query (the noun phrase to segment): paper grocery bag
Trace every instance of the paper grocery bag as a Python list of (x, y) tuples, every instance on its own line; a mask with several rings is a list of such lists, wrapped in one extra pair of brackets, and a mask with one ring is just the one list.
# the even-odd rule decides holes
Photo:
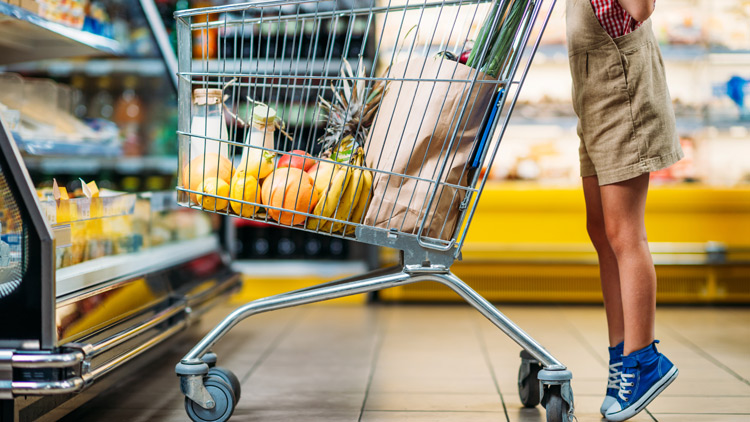
[[(471, 82), (477, 74), (477, 70), (455, 62), (438, 58), (416, 58), (393, 66), (388, 77), (398, 79), (390, 81), (366, 143), (366, 162), (368, 167), (397, 174), (417, 177), (437, 182), (440, 167), (447, 162), (447, 166), (439, 182), (467, 187), (468, 161), (495, 88), (496, 83), (477, 83), (471, 88)], [(429, 200), (436, 183), (376, 172), (373, 183), (373, 200), (364, 219), (365, 225), (416, 234), (424, 216), (428, 215), (422, 235), (437, 239), (450, 240), (456, 227), (460, 205), (467, 191), (439, 184), (433, 205), (428, 209)], [(476, 80), (495, 81), (490, 77), (480, 72)], [(468, 97), (468, 104), (460, 121), (461, 111)], [(457, 128), (456, 138), (450, 150), (451, 138)]]

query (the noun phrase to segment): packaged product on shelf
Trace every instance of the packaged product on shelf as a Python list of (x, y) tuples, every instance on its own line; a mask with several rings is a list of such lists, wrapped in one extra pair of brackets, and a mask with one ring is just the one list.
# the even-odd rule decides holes
[(109, 38), (114, 38), (113, 28), (108, 14), (104, 6), (98, 0), (90, 3), (88, 8), (88, 12), (84, 17), (83, 30), (89, 32)]
[(650, 180), (657, 183), (676, 182), (694, 182), (698, 180), (698, 176), (696, 171), (694, 159), (694, 152), (695, 142), (692, 138), (684, 137), (680, 137), (680, 144), (684, 153), (684, 158), (670, 167), (650, 174)]
[(8, 128), (8, 130), (13, 131), (17, 130), (18, 126), (20, 122), (20, 112), (17, 110), (13, 110), (1, 102), (0, 103), (0, 120), (2, 120), (4, 127)]
[(719, 1), (711, 0), (710, 14), (706, 25), (705, 32), (707, 35), (707, 41), (709, 45), (717, 46), (732, 50), (746, 50), (750, 49), (750, 25), (748, 25), (748, 9), (747, 2), (743, 1)]
[(18, 5), (23, 8), (33, 13), (41, 15), (44, 13), (44, 9), (42, 5), (39, 1), (35, 0), (18, 0)]
[(20, 5), (25, 8), (39, 15), (48, 20), (78, 29), (83, 29), (87, 9), (89, 5), (89, 0), (20, 0)]
[(12, 131), (17, 130), (20, 124), (21, 112), (23, 101), (23, 79), (20, 75), (13, 73), (0, 73), (0, 116), (8, 129)]
[[(211, 27), (207, 24), (217, 19), (217, 15), (213, 14), (209, 15), (199, 15), (194, 18), (194, 22), (198, 24), (198, 29), (193, 29), (193, 57), (198, 58), (210, 59), (217, 57), (218, 47), (218, 30), (217, 26)], [(196, 1), (191, 3), (192, 8), (213, 6), (212, 2), (208, 1)], [(200, 28), (200, 23), (204, 23), (205, 27)]]
[(119, 126), (121, 135), (123, 139), (123, 151), (126, 156), (138, 156), (143, 154), (144, 150), (141, 138), (141, 127), (144, 117), (143, 104), (135, 90), (137, 83), (137, 78), (131, 75), (126, 77), (124, 83), (125, 89), (115, 103), (113, 110), (113, 121)]
[[(99, 198), (86, 198), (74, 197), (69, 200), (44, 200), (40, 202), (50, 224), (54, 226), (69, 225), (71, 232), (71, 245), (57, 248), (57, 269), (108, 256), (136, 252), (175, 241), (187, 240), (209, 235), (213, 229), (207, 215), (176, 208), (174, 191), (158, 192), (148, 192), (137, 195), (102, 190)], [(61, 205), (68, 205), (69, 215), (63, 217), (60, 213)], [(84, 189), (76, 189), (79, 195), (83, 195)], [(96, 215), (89, 210), (97, 208)]]
[(89, 111), (89, 117), (96, 118), (111, 119), (114, 108), (114, 101), (110, 91), (111, 89), (111, 78), (107, 76), (97, 79), (97, 86), (98, 90), (92, 98), (88, 109)]

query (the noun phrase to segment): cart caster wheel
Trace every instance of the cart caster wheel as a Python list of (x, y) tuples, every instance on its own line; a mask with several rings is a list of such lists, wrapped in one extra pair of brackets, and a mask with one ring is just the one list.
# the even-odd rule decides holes
[(547, 422), (567, 422), (568, 407), (568, 403), (563, 400), (561, 392), (561, 385), (549, 385), (548, 398), (546, 404), (546, 418)]
[(540, 401), (540, 385), (538, 379), (538, 374), (541, 369), (540, 364), (523, 362), (519, 368), (518, 389), (521, 402), (525, 407), (530, 408), (537, 406)]
[(220, 378), (226, 382), (232, 389), (235, 395), (236, 401), (239, 401), (241, 394), (241, 387), (240, 382), (236, 375), (233, 372), (226, 368), (220, 367), (214, 367), (209, 370), (208, 375), (211, 376), (216, 376)]
[(202, 362), (207, 364), (209, 368), (211, 368), (215, 367), (218, 359), (218, 357), (215, 353), (211, 352), (209, 352), (204, 355), (201, 359)]
[(205, 409), (188, 398), (185, 398), (185, 409), (190, 419), (195, 422), (226, 422), (232, 415), (236, 402), (231, 386), (222, 379), (215, 376), (210, 376), (205, 379), (204, 383), (205, 387), (215, 402), (215, 406), (211, 409)]

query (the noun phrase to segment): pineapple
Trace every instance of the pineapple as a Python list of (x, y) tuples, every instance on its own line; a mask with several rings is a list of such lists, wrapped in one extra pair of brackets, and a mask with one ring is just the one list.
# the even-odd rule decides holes
[[(320, 107), (328, 119), (325, 134), (318, 140), (323, 146), (323, 156), (331, 156), (341, 162), (352, 157), (351, 152), (357, 148), (363, 146), (367, 133), (373, 122), (386, 88), (384, 81), (378, 81), (373, 85), (370, 94), (366, 95), (366, 81), (362, 79), (356, 79), (353, 70), (346, 59), (342, 59), (344, 66), (341, 73), (342, 77), (341, 81), (342, 86), (339, 91), (331, 83), (331, 88), (333, 92), (333, 100), (330, 102), (319, 96)], [(360, 57), (357, 78), (365, 78), (364, 66)]]

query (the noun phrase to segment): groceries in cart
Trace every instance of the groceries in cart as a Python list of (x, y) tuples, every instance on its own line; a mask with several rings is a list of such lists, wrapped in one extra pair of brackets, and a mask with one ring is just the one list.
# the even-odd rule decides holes
[[(251, 37), (251, 45), (235, 51), (226, 50), (224, 58), (194, 58), (193, 74), (188, 77), (193, 96), (189, 127), (190, 133), (181, 133), (181, 202), (209, 211), (330, 234), (353, 235), (359, 226), (418, 235), (442, 241), (454, 240), (480, 176), (479, 170), (487, 158), (492, 159), (488, 146), (502, 107), (509, 73), (518, 61), (519, 45), (524, 42), (520, 28), (527, 24), (534, 5), (530, 0), (512, 0), (483, 5), (486, 15), (459, 5), (443, 19), (455, 21), (451, 39), (441, 41), (437, 53), (431, 47), (442, 16), (432, 22), (400, 27), (393, 53), (382, 52), (381, 65), (366, 63), (362, 54), (368, 43), (363, 43), (355, 62), (346, 51), (327, 52), (322, 60), (315, 54), (304, 65), (302, 52), (293, 60), (275, 58), (269, 48), (301, 50), (294, 37), (277, 38), (275, 45), (262, 42), (275, 34), (254, 17), (243, 16), (240, 29), (228, 30), (228, 21), (206, 22), (206, 30), (219, 25), (218, 43), (229, 45), (243, 42), (238, 34), (256, 34), (261, 51), (256, 51)], [(314, 137), (295, 126), (287, 134), (284, 120), (298, 120), (294, 106), (301, 96), (308, 99), (301, 114), (306, 114), (309, 104), (322, 130)], [(375, 18), (372, 33), (386, 35), (385, 21)], [(324, 25), (312, 14), (310, 26)], [(483, 24), (471, 24), (483, 15)]]
[[(347, 226), (346, 222), (360, 223), (371, 199), (373, 173), (364, 167), (364, 140), (382, 98), (384, 83), (376, 84), (371, 91), (365, 92), (365, 82), (356, 79), (349, 84), (345, 78), (356, 78), (350, 65), (345, 59), (340, 88), (331, 87), (332, 102), (320, 97), (320, 110), (327, 123), (325, 135), (320, 138), (321, 151), (316, 158), (302, 150), (297, 149), (284, 153), (275, 149), (275, 133), (277, 129), (290, 140), (294, 141), (284, 130), (284, 124), (273, 108), (263, 103), (246, 98), (252, 105), (252, 116), (248, 123), (224, 104), (224, 89), (194, 89), (190, 145), (188, 154), (191, 158), (182, 171), (182, 185), (190, 187), (190, 202), (208, 211), (223, 212), (247, 218), (269, 218), (283, 225), (303, 225), (312, 230), (352, 234), (355, 226)], [(239, 127), (244, 127), (247, 133), (242, 148), (238, 165), (234, 165), (228, 150), (230, 134), (225, 121), (231, 120)], [(360, 63), (358, 77), (365, 78), (365, 67)], [(233, 85), (233, 80), (225, 88)]]

